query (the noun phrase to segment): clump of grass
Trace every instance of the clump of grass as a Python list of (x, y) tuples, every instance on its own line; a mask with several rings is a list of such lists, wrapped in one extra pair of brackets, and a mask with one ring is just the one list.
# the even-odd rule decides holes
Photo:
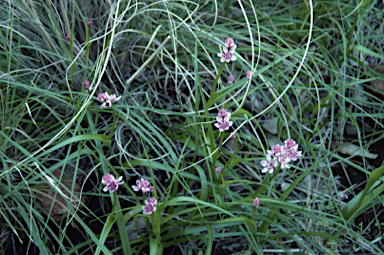
[[(4, 254), (16, 253), (19, 246), (25, 253), (74, 254), (198, 254), (203, 253), (260, 254), (264, 252), (327, 254), (368, 252), (382, 253), (380, 214), (383, 168), (367, 150), (383, 140), (383, 105), (379, 95), (370, 93), (368, 83), (374, 78), (368, 65), (374, 62), (382, 65), (382, 29), (378, 26), (382, 18), (382, 2), (368, 1), (354, 5), (348, 2), (300, 1), (249, 2), (131, 1), (112, 1), (10, 1), (0, 3), (1, 21), (0, 31), (1, 43), (0, 73), (1, 103), (0, 160), (1, 249)], [(269, 159), (267, 151), (291, 138), (296, 141), (303, 156), (285, 165), (279, 156)], [(37, 194), (47, 193), (47, 186), (53, 192), (51, 213), (59, 196), (64, 198), (63, 220), (57, 224), (43, 209)], [(101, 107), (96, 95), (105, 93), (116, 100)], [(364, 225), (359, 225), (359, 216), (372, 212), (373, 217)], [(235, 51), (223, 41), (230, 36), (237, 45)], [(71, 176), (71, 188), (61, 184), (65, 176)], [(355, 173), (364, 178), (357, 183), (350, 181)], [(217, 117), (220, 109), (225, 109), (232, 115)], [(52, 173), (58, 169), (63, 171), (59, 178)], [(108, 181), (102, 178), (108, 174), (115, 178)], [(226, 59), (220, 52), (234, 54)], [(348, 181), (340, 182), (339, 172)], [(272, 170), (264, 170), (268, 163), (273, 166)], [(75, 230), (81, 238), (73, 238)], [(377, 232), (368, 231), (374, 225)]]

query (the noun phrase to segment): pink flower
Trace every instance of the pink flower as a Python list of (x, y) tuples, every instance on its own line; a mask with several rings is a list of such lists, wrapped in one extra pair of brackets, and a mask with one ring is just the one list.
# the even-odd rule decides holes
[(226, 48), (231, 49), (232, 47), (236, 47), (236, 46), (233, 39), (229, 37), (228, 37), (225, 42), (225, 46)]
[(228, 63), (231, 61), (235, 61), (237, 59), (236, 56), (233, 55), (234, 52), (232, 52), (228, 51), (228, 48), (224, 47), (223, 49), (224, 53), (218, 53), (217, 55), (222, 58), (221, 59), (220, 61), (222, 62), (226, 61)]
[(97, 97), (100, 102), (106, 101), (105, 100), (108, 95), (108, 93), (104, 92), (106, 93), (99, 93)]
[(273, 145), (272, 150), (268, 150), (267, 153), (272, 156), (277, 157), (278, 157), (282, 154), (283, 150), (283, 147), (277, 144), (277, 145), (274, 146)]
[(157, 201), (155, 197), (152, 197), (147, 200), (145, 200), (145, 202), (146, 206), (142, 206), (142, 208), (144, 211), (143, 213), (148, 215), (155, 211), (156, 211)]
[(290, 159), (291, 161), (295, 161), (299, 158), (297, 157), (302, 157), (302, 151), (298, 151), (294, 150), (295, 151), (289, 151), (287, 154), (287, 155)]
[(68, 33), (65, 37), (65, 39), (69, 41), (71, 39), (71, 35), (69, 34)]
[(235, 132), (231, 133), (231, 138), (235, 139), (236, 138), (236, 134), (234, 133)]
[(298, 145), (293, 139), (289, 139), (285, 141), (284, 144), (283, 151), (284, 149), (284, 154), (286, 154), (289, 161), (295, 161), (300, 157), (302, 156), (302, 151), (298, 151)]
[(253, 206), (257, 207), (255, 208), (257, 209), (259, 205), (259, 201), (260, 202), (258, 197), (256, 197), (253, 202)]
[[(136, 192), (140, 191), (141, 189), (141, 181), (139, 180), (137, 180), (136, 183), (136, 185), (132, 185), (132, 189)], [(144, 180), (145, 179), (141, 178), (142, 182)]]
[(132, 186), (133, 190), (136, 191), (136, 192), (141, 190), (141, 191), (145, 193), (145, 192), (149, 192), (149, 191), (153, 192), (153, 186), (148, 186), (150, 185), (149, 181), (142, 178), (140, 179), (142, 180), (137, 180), (135, 185)]
[(148, 180), (142, 180), (141, 182), (141, 186), (142, 192), (145, 192), (143, 193), (150, 191), (149, 184), (150, 184)]
[(232, 126), (233, 122), (229, 120), (231, 116), (231, 115), (228, 111), (227, 114), (224, 118), (221, 118), (219, 115), (216, 119), (217, 121), (218, 122), (214, 124), (215, 126), (215, 127), (219, 128), (220, 133), (221, 132), (225, 132), (224, 131), (229, 129), (230, 126)]
[(274, 170), (277, 165), (278, 164), (276, 160), (271, 158), (271, 157), (268, 153), (266, 156), (266, 160), (263, 160), (260, 162), (263, 167), (262, 172), (263, 173), (270, 172), (268, 173), (272, 174)]
[(230, 75), (228, 78), (228, 82), (231, 86), (233, 84), (235, 79), (233, 75)]
[(246, 75), (248, 80), (250, 80), (252, 77), (253, 76), (253, 72), (251, 71), (247, 71), (247, 75)]
[(222, 169), (220, 166), (215, 169), (215, 170), (217, 173), (221, 173)]
[[(101, 108), (107, 108), (112, 106), (112, 102), (116, 102), (116, 101), (120, 100), (121, 96), (117, 97), (115, 94), (111, 95), (106, 92), (105, 93), (101, 93), (98, 95), (98, 99), (100, 102), (104, 102), (102, 105), (101, 104)], [(106, 101), (105, 103), (104, 101)]]
[[(267, 160), (262, 160), (261, 163), (265, 168), (261, 171), (263, 172), (267, 172), (272, 173), (274, 168), (276, 167), (277, 163), (280, 163), (282, 169), (288, 169), (291, 167), (287, 164), (292, 161), (296, 161), (298, 158), (302, 156), (302, 152), (298, 150), (298, 145), (293, 139), (289, 139), (285, 141), (283, 146), (277, 145), (273, 146), (272, 149), (267, 151)], [(270, 157), (274, 157), (273, 159)]]
[(122, 180), (122, 176), (121, 176), (117, 179), (112, 175), (108, 174), (104, 176), (103, 175), (102, 182), (105, 186), (106, 185), (103, 189), (104, 192), (107, 192), (108, 190), (111, 192), (117, 191), (119, 185), (121, 185), (125, 182), (121, 181)]
[(83, 86), (87, 89), (89, 89), (90, 88), (90, 84), (88, 80), (85, 80), (83, 84)]
[(86, 24), (90, 27), (93, 25), (93, 21), (87, 21)]
[(225, 109), (221, 109), (218, 114), (218, 117), (223, 118), (225, 118), (227, 115), (227, 110)]
[(133, 210), (129, 211), (129, 214), (132, 216), (133, 215), (133, 211), (131, 211)]
[(158, 205), (157, 204), (157, 201), (155, 197), (152, 197), (148, 199), (148, 202), (154, 206)]
[(292, 160), (290, 159), (288, 154), (282, 154), (279, 158), (278, 156), (278, 160), (281, 165), (282, 170), (283, 169), (286, 168), (284, 169), (288, 169), (291, 167), (287, 164)]
[(289, 139), (285, 141), (284, 142), (284, 147), (288, 149), (293, 148), (296, 144), (296, 143), (293, 139)]
[(111, 181), (115, 179), (115, 178), (114, 176), (110, 174), (107, 174), (103, 176), (102, 179), (102, 184), (106, 185), (111, 182)]

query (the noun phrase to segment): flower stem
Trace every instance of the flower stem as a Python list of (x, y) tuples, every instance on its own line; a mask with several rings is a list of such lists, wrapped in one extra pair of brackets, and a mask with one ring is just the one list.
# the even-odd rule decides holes
[(256, 208), (254, 205), (252, 215), (252, 221), (254, 221), (255, 211), (256, 213)]
[(215, 90), (219, 79), (222, 72), (226, 63), (227, 62), (223, 62), (223, 63), (220, 70), (219, 71), (219, 72), (213, 85), (212, 88), (210, 95), (210, 99), (214, 93)]
[(222, 144), (224, 137), (224, 132), (221, 132), (220, 137), (219, 148), (215, 155), (214, 153), (213, 159), (212, 168), (213, 175), (216, 176), (214, 173), (214, 172), (216, 168), (216, 162), (219, 157), (221, 152)]

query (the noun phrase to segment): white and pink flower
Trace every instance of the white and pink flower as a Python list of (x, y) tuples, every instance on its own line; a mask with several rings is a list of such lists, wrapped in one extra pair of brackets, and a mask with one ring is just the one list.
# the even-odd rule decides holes
[(299, 157), (302, 157), (302, 151), (298, 151), (298, 145), (293, 139), (289, 139), (285, 141), (283, 146), (278, 145), (278, 144), (272, 147), (272, 149), (267, 151), (267, 159), (261, 161), (261, 165), (264, 167), (262, 171), (263, 173), (266, 172), (273, 173), (275, 167), (280, 163), (281, 168), (284, 169), (288, 169), (291, 167), (287, 164), (292, 161), (296, 161)]
[(104, 93), (99, 93), (97, 97), (100, 102), (104, 102), (101, 106), (101, 108), (107, 108), (112, 106), (112, 102), (116, 102), (116, 101), (120, 100), (121, 96), (118, 97), (114, 94), (112, 95), (106, 92)]
[(103, 189), (104, 192), (106, 192), (109, 190), (110, 192), (114, 192), (117, 191), (119, 185), (121, 185), (125, 182), (121, 181), (122, 180), (122, 176), (116, 179), (113, 175), (109, 174), (107, 174), (103, 176), (102, 180), (102, 184), (106, 185)]
[(134, 185), (133, 184), (132, 189), (137, 192), (141, 190), (143, 193), (148, 192), (153, 192), (153, 186), (150, 186), (150, 182), (149, 181), (142, 178), (141, 179), (136, 181), (136, 185)]
[(264, 168), (262, 169), (262, 173), (266, 173), (267, 172), (271, 174), (272, 174), (274, 170), (278, 164), (276, 160), (276, 159), (273, 158), (268, 154), (267, 153), (266, 160), (263, 160), (260, 162), (261, 164)]
[(148, 215), (155, 211), (156, 211), (157, 201), (155, 197), (152, 197), (147, 200), (145, 200), (145, 202), (146, 206), (142, 206), (143, 212), (144, 214), (148, 214)]
[(229, 52), (228, 48), (224, 47), (223, 50), (225, 52), (216, 54), (220, 57), (221, 57), (220, 61), (222, 62), (226, 61), (228, 64), (230, 61), (234, 61), (238, 58), (232, 54), (235, 53), (230, 51)]
[(215, 125), (215, 127), (219, 128), (219, 131), (222, 132), (223, 132), (229, 129), (229, 127), (231, 127), (233, 123), (234, 122), (230, 121), (231, 114), (227, 112), (227, 115), (223, 118), (219, 117), (218, 115), (217, 119), (216, 117), (217, 123), (213, 124)]

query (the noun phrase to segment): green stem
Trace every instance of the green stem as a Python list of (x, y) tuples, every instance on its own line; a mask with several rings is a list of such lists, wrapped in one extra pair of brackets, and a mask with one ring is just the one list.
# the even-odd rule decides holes
[(117, 200), (117, 197), (116, 192), (113, 192), (113, 205), (111, 213), (114, 213)]
[(256, 211), (256, 207), (254, 205), (252, 215), (252, 223), (254, 220), (254, 216)]
[(228, 17), (229, 10), (230, 8), (231, 0), (228, 0), (225, 14), (225, 17)]
[(221, 132), (220, 137), (219, 148), (218, 150), (213, 156), (212, 171), (214, 176), (217, 176), (214, 173), (216, 168), (216, 164), (215, 166), (217, 160), (220, 155), (221, 150), (224, 137), (224, 132)]
[(223, 62), (223, 63), (216, 78), (214, 83), (210, 94), (210, 99), (214, 93), (215, 90), (219, 79), (222, 72), (226, 63), (227, 62)]

